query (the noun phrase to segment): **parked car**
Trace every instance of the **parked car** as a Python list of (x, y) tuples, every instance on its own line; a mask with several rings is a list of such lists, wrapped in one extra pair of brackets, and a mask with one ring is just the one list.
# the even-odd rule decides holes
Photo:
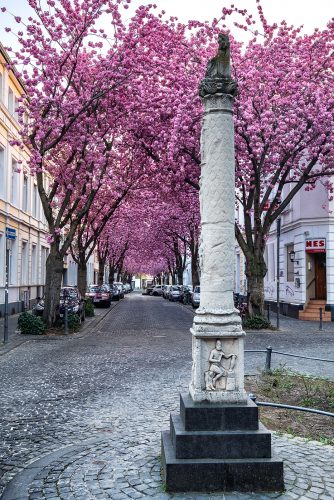
[(36, 302), (33, 306), (32, 309), (32, 313), (37, 316), (41, 316), (43, 315), (44, 307), (44, 301), (41, 297), (37, 297)]
[(125, 283), (125, 293), (130, 293), (132, 290), (131, 285), (129, 283)]
[(163, 285), (155, 285), (153, 289), (151, 294), (153, 295), (151, 296), (162, 296), (163, 290)]
[(66, 287), (62, 287), (60, 293), (59, 316), (61, 318), (63, 318), (65, 311), (65, 305), (67, 305), (68, 310), (68, 314), (77, 314), (82, 322), (85, 320), (85, 302), (80, 293), (77, 287), (72, 287), (68, 286)]
[(86, 299), (91, 299), (93, 302), (93, 298), (99, 287), (98, 285), (92, 284), (88, 286), (85, 296)]
[(171, 288), (174, 285), (164, 285), (163, 296), (166, 299), (170, 298), (169, 297), (169, 292)]
[(193, 308), (195, 308), (199, 307), (200, 301), (200, 286), (195, 286), (194, 290), (191, 297), (191, 303)]
[(121, 282), (114, 282), (114, 286), (115, 285), (118, 287), (119, 293), (120, 298), (123, 299), (125, 294), (125, 287), (123, 283)]
[[(58, 312), (58, 316), (63, 319), (65, 311), (65, 305), (67, 305), (68, 314), (77, 314), (82, 322), (85, 320), (85, 302), (80, 293), (77, 287), (73, 286), (67, 286), (61, 288), (60, 293), (60, 300)], [(38, 316), (42, 316), (44, 311), (44, 300), (38, 297), (37, 301), (32, 310), (33, 314)]]
[(121, 297), (119, 296), (121, 295), (119, 287), (115, 284), (113, 284), (112, 287), (112, 291), (113, 295), (112, 296), (112, 300), (117, 301), (119, 301)]
[(180, 302), (184, 303), (185, 304), (190, 304), (191, 300), (192, 290), (192, 286), (188, 285), (182, 285), (180, 289)]
[(110, 286), (104, 285), (96, 288), (95, 289), (95, 293), (92, 299), (94, 306), (99, 306), (110, 307), (112, 299), (112, 295), (113, 293), (109, 287)]
[(178, 285), (172, 285), (170, 288), (168, 296), (168, 299), (171, 301), (179, 301), (180, 299), (180, 286)]

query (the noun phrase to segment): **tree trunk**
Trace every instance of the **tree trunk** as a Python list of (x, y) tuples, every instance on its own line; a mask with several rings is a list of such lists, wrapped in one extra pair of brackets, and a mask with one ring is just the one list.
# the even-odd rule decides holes
[(263, 254), (259, 251), (258, 253), (254, 253), (251, 257), (246, 258), (247, 293), (248, 297), (248, 311), (251, 316), (256, 315), (264, 315), (264, 278), (266, 274), (267, 269)]
[(194, 287), (200, 284), (199, 270), (198, 261), (198, 244), (196, 244), (191, 246), (191, 266), (192, 282), (192, 286)]
[(79, 260), (77, 271), (77, 278), (78, 288), (83, 298), (85, 296), (87, 288), (87, 265), (85, 257), (84, 259)]
[(47, 325), (49, 327), (53, 326), (55, 322), (60, 300), (60, 291), (62, 282), (64, 265), (63, 260), (63, 256), (59, 250), (58, 243), (51, 243), (50, 251), (46, 263), (46, 280), (44, 292), (44, 304), (43, 319)]
[(110, 262), (109, 264), (109, 285), (112, 285), (114, 281), (114, 275), (115, 271), (114, 267)]
[(98, 285), (103, 285), (104, 281), (104, 277), (105, 265), (106, 259), (104, 258), (100, 258), (99, 261), (98, 279)]
[(177, 272), (178, 285), (183, 285), (183, 268), (179, 268), (178, 267)]

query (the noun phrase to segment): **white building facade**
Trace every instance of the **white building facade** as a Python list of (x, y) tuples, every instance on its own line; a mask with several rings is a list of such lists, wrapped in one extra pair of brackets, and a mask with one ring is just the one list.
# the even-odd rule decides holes
[(318, 315), (308, 318), (302, 313), (313, 303), (327, 311), (327, 320), (334, 320), (334, 202), (329, 200), (328, 191), (319, 180), (315, 189), (311, 191), (301, 190), (295, 197), (281, 216), (281, 229), (279, 255), (279, 276), (277, 277), (277, 242), (276, 223), (273, 227), (267, 242), (265, 257), (268, 269), (265, 279), (265, 299), (269, 302), (276, 302), (277, 278), (279, 279), (280, 289), (281, 313), (301, 319), (317, 319)]

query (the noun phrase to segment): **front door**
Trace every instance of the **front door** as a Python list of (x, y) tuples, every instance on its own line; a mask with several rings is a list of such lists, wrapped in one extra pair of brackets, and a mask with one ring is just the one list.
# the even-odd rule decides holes
[(315, 289), (316, 299), (320, 299), (325, 300), (327, 299), (326, 280), (326, 253), (314, 253), (315, 261)]

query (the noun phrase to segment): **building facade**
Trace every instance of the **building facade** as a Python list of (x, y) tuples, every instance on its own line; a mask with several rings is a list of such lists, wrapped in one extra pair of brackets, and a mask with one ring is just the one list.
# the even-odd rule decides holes
[[(326, 319), (334, 321), (334, 202), (330, 201), (328, 192), (321, 181), (318, 181), (315, 189), (311, 191), (301, 190), (293, 199), (289, 206), (283, 213), (281, 219), (281, 230), (279, 252), (279, 274), (281, 310), (284, 314), (302, 319), (318, 319), (320, 306), (326, 314)], [(274, 225), (267, 242), (265, 257), (268, 270), (265, 280), (265, 299), (269, 302), (276, 302), (277, 275), (277, 238), (276, 225)], [(315, 306), (313, 315), (306, 313), (313, 301)]]
[[(36, 182), (30, 174), (28, 166), (29, 153), (28, 149), (21, 150), (16, 146), (11, 146), (9, 142), (18, 137), (19, 129), (18, 117), (15, 110), (18, 104), (18, 100), (24, 91), (23, 85), (13, 72), (6, 67), (10, 60), (4, 48), (0, 44), (0, 315), (4, 315), (6, 254), (7, 249), (9, 293), (8, 297), (9, 305), (9, 315), (22, 310), (24, 306), (28, 308), (37, 296), (42, 296), (45, 279), (45, 265), (49, 250), (49, 246), (47, 242), (47, 227), (41, 205)], [(9, 229), (14, 239), (10, 240), (6, 239), (6, 228)]]

